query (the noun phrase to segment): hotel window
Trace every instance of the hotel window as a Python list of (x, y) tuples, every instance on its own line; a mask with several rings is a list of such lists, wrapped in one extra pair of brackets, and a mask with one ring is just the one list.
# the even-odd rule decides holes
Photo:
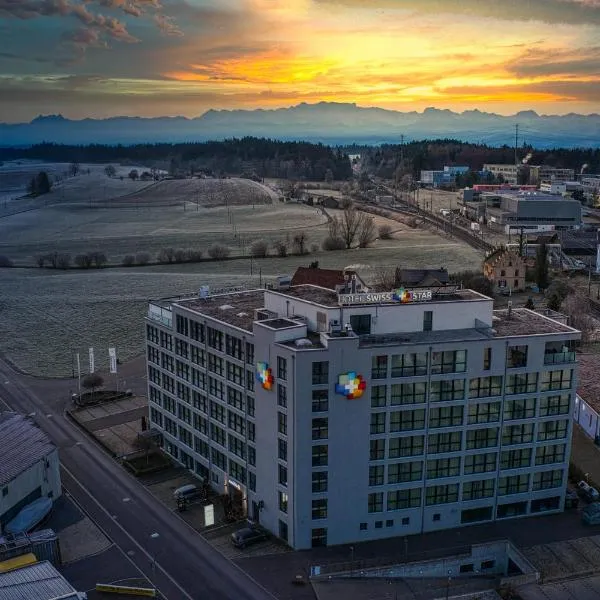
[(312, 412), (328, 412), (328, 390), (312, 390)]
[(500, 470), (506, 470), (520, 468), (525, 468), (530, 466), (531, 458), (531, 448), (525, 448), (521, 449), (515, 449), (507, 451), (502, 451), (500, 459)]
[(378, 465), (374, 466), (369, 466), (369, 486), (378, 486), (384, 484), (384, 465)]
[(378, 492), (376, 493), (370, 493), (368, 496), (368, 513), (374, 513), (383, 512), (383, 492)]
[(509, 495), (527, 492), (529, 487), (529, 475), (526, 474), (512, 476), (499, 478), (498, 487), (498, 496)]
[(522, 374), (513, 374), (508, 376), (505, 391), (505, 393), (509, 395), (530, 393), (538, 391), (537, 390), (538, 373), (526, 373)]
[(362, 315), (350, 315), (350, 324), (353, 332), (357, 335), (367, 335), (371, 333), (371, 314), (366, 314)]
[(252, 343), (246, 342), (246, 363), (249, 364), (253, 365), (254, 363), (254, 346)]
[(229, 405), (234, 407), (242, 412), (244, 409), (244, 396), (242, 392), (231, 387), (227, 386), (227, 401)]
[(462, 500), (466, 501), (492, 497), (494, 496), (495, 480), (493, 479), (485, 479), (487, 480), (472, 481), (463, 483)]
[(518, 346), (509, 346), (507, 349), (506, 360), (506, 364), (507, 368), (521, 368), (527, 366), (527, 362), (528, 348), (526, 345), (520, 345)]
[(248, 440), (254, 442), (255, 440), (255, 425), (253, 422), (249, 421), (247, 423), (248, 436)]
[(329, 472), (325, 471), (312, 472), (312, 493), (326, 493), (328, 490), (328, 473)]
[(327, 546), (327, 528), (317, 528), (311, 530), (311, 545), (314, 549), (314, 547), (323, 547)]
[(315, 440), (328, 439), (328, 417), (321, 417), (319, 418), (312, 418), (312, 439)]
[(278, 431), (280, 434), (287, 435), (287, 417), (286, 413), (278, 412)]
[(548, 371), (543, 373), (542, 378), (541, 391), (559, 390), (568, 389), (572, 386), (572, 369), (566, 369), (564, 370)]
[(177, 333), (179, 333), (185, 336), (188, 336), (188, 319), (180, 315), (176, 315), (176, 329)]
[(312, 520), (326, 519), (328, 510), (328, 502), (326, 498), (312, 500)]
[(390, 413), (390, 432), (406, 431), (424, 429), (425, 425), (425, 409), (418, 409), (416, 410), (395, 411)]
[(280, 490), (278, 492), (278, 498), (279, 510), (284, 513), (287, 513), (288, 509), (288, 493)]
[(158, 329), (155, 327), (148, 325), (147, 326), (146, 330), (147, 334), (147, 340), (153, 343), (158, 344), (159, 342), (159, 336)]
[(561, 468), (557, 470), (554, 470), (534, 473), (533, 478), (533, 491), (562, 487), (564, 471)]
[(432, 331), (433, 327), (433, 311), (424, 311), (423, 316), (423, 331)]
[(561, 439), (567, 438), (568, 420), (560, 420), (558, 421), (554, 421), (538, 422), (538, 435), (537, 437), (538, 441)]
[(448, 485), (443, 485), (431, 486), (426, 488), (426, 505), (436, 505), (457, 502), (458, 500), (458, 484), (450, 484)]
[(226, 447), (226, 435), (225, 430), (213, 423), (212, 422), (210, 426), (211, 430), (210, 435), (211, 440), (215, 441), (215, 442), (224, 447)]
[(385, 433), (386, 417), (386, 412), (380, 412), (371, 414), (370, 431), (371, 435)]
[(372, 370), (371, 375), (372, 379), (385, 379), (387, 376), (387, 368), (388, 358), (386, 354), (381, 356), (372, 356)]
[(251, 396), (247, 395), (249, 396), (246, 396), (246, 411), (248, 416), (250, 417), (254, 417), (255, 415), (255, 399)]
[(483, 454), (474, 454), (465, 456), (464, 461), (464, 475), (470, 474), (491, 472), (496, 470), (496, 465), (497, 453), (485, 453)]
[(568, 414), (570, 410), (570, 395), (561, 395), (559, 396), (551, 396), (540, 399), (540, 417)]
[(282, 380), (287, 380), (287, 359), (283, 357), (277, 356), (277, 377)]
[(504, 420), (517, 420), (535, 417), (536, 402), (536, 398), (527, 398), (529, 399), (509, 400), (505, 401), (504, 416)]
[(385, 457), (385, 439), (377, 439), (375, 440), (370, 440), (370, 456), (369, 460), (373, 461), (378, 460), (383, 460)]
[(243, 387), (244, 383), (244, 373), (245, 371), (243, 367), (239, 366), (227, 361), (226, 366), (227, 379), (232, 382)]
[(285, 386), (280, 384), (278, 384), (277, 389), (277, 395), (278, 405), (284, 408), (288, 407), (287, 406), (287, 390)]
[(522, 424), (506, 426), (503, 428), (502, 439), (502, 445), (508, 445), (528, 443), (533, 440), (533, 426), (532, 422), (527, 424)]
[(468, 410), (468, 424), (487, 423), (499, 421), (500, 415), (500, 402), (492, 402), (490, 403), (478, 403), (469, 405)]
[(396, 490), (388, 492), (387, 497), (387, 510), (389, 511), (402, 510), (410, 508), (418, 508), (421, 504), (421, 488), (413, 488), (415, 489), (401, 490)]
[(196, 364), (200, 366), (205, 367), (206, 363), (206, 351), (194, 345), (191, 345), (191, 361)]
[(380, 408), (386, 406), (386, 400), (387, 386), (383, 385), (375, 385), (371, 387), (371, 408)]
[(208, 346), (221, 352), (223, 351), (223, 332), (212, 328), (207, 326), (207, 340)]
[(227, 461), (226, 456), (215, 448), (211, 448), (211, 460), (214, 466), (218, 468), (223, 471), (225, 471), (227, 467)]
[[(278, 458), (281, 460), (287, 461), (288, 454), (287, 447), (287, 441), (281, 438), (278, 438)], [(249, 425), (254, 425), (251, 423), (249, 423)]]
[(467, 364), (467, 350), (457, 350), (455, 351), (432, 352), (431, 374), (453, 373), (465, 372)]
[(427, 375), (427, 353), (407, 353), (409, 354), (392, 355), (391, 360), (391, 377), (405, 377)]
[(491, 368), (492, 356), (492, 348), (490, 347), (485, 347), (483, 353), (483, 370), (490, 370)]
[(223, 359), (209, 352), (208, 357), (208, 370), (220, 376), (223, 376)]
[(432, 479), (456, 476), (460, 474), (461, 461), (460, 457), (454, 457), (452, 458), (441, 458), (427, 461), (427, 479)]
[(201, 342), (205, 342), (204, 335), (204, 325), (193, 320), (190, 320), (190, 338), (196, 341)]
[(467, 437), (466, 446), (467, 450), (485, 448), (497, 446), (498, 442), (498, 428), (487, 428), (483, 429), (475, 429), (467, 431)]
[(388, 465), (388, 475), (387, 484), (395, 484), (421, 480), (423, 477), (423, 461), (416, 461), (414, 462), (410, 462), (392, 463)]
[(246, 429), (246, 419), (230, 410), (228, 412), (228, 427), (241, 435), (245, 435)]
[(555, 445), (544, 446), (536, 448), (535, 464), (540, 465), (558, 463), (564, 462), (565, 458), (565, 444), (557, 444)]
[(462, 431), (455, 431), (453, 432), (449, 432), (430, 434), (428, 440), (428, 449), (427, 447), (428, 454), (436, 454), (460, 451), (462, 448)]
[(431, 382), (430, 397), (430, 401), (434, 402), (437, 401), (447, 401), (460, 400), (464, 399), (465, 389), (465, 379), (452, 379), (454, 380), (434, 381)]
[(226, 354), (227, 354), (237, 359), (242, 359), (242, 340), (236, 337), (226, 334)]
[(323, 361), (319, 362), (312, 362), (312, 385), (324, 385), (328, 384), (329, 380), (329, 361)]
[(503, 380), (502, 376), (492, 376), (490, 377), (483, 377), (471, 379), (469, 385), (469, 398), (480, 398), (498, 396), (502, 394), (502, 388)]
[(421, 383), (391, 384), (391, 406), (401, 405), (417, 404), (426, 402), (427, 390), (427, 382), (419, 382)]
[(419, 435), (417, 436), (397, 437), (389, 439), (388, 458), (394, 458), (417, 456), (422, 455), (424, 451), (424, 435)]
[(318, 445), (312, 447), (312, 467), (328, 466), (328, 445)]
[(250, 371), (246, 371), (246, 386), (249, 392), (254, 392), (255, 388), (255, 377), (254, 373)]
[(455, 426), (460, 426), (463, 422), (463, 406), (450, 406), (448, 407), (430, 408), (429, 426), (432, 428), (437, 428)]
[(231, 452), (240, 458), (246, 460), (246, 447), (245, 443), (234, 435), (228, 434), (228, 448), (230, 452)]

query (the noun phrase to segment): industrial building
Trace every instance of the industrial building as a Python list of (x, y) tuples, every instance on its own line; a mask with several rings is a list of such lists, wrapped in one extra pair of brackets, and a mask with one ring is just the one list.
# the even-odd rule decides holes
[(526, 309), (493, 310), (493, 299), (452, 285), (365, 293), (340, 293), (308, 284), (288, 287), (211, 295), (205, 287), (196, 298), (151, 302), (146, 320), (148, 387), (151, 426), (160, 434), (162, 448), (177, 461), (247, 509), (249, 516), (296, 549), (380, 539), (563, 510), (569, 460), (576, 370), (575, 355), (569, 347), (581, 334), (565, 324)]
[(87, 597), (85, 593), (78, 593), (74, 587), (61, 575), (50, 562), (40, 562), (0, 574), (0, 599), (5, 600), (82, 600)]
[(469, 172), (470, 168), (467, 166), (445, 166), (443, 170), (422, 170), (420, 174), (420, 182), (422, 186), (429, 187), (438, 187), (442, 185), (450, 185), (454, 183), (457, 175), (461, 175)]
[(582, 207), (580, 202), (571, 198), (531, 191), (500, 190), (496, 192), (483, 192), (477, 202), (464, 202), (464, 215), (475, 221), (487, 223), (488, 227), (507, 233), (522, 229), (528, 232), (537, 232), (580, 228), (582, 221)]
[(47, 497), (56, 500), (61, 494), (61, 485), (58, 450), (48, 437), (30, 418), (11, 412), (2, 412), (0, 418), (0, 531), (26, 506), (38, 498)]
[(544, 180), (555, 180), (573, 181), (575, 177), (574, 169), (559, 168), (543, 165), (515, 164), (484, 164), (483, 171), (493, 174), (496, 177), (501, 177), (505, 183), (511, 184), (526, 183), (537, 186)]

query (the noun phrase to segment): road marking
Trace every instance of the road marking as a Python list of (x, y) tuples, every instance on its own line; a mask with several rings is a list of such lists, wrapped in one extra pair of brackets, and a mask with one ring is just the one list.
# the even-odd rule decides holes
[(4, 385), (7, 385), (11, 383), (9, 382), (11, 381), (7, 380), (5, 382), (4, 380)]
[(126, 503), (126, 502), (130, 502), (132, 500), (128, 497), (124, 497), (122, 501)]
[(53, 418), (53, 414), (49, 413), (45, 415), (47, 416), (45, 417), (49, 418)]

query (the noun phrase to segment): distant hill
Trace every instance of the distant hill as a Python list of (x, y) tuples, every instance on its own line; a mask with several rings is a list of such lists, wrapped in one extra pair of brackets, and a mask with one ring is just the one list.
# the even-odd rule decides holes
[(69, 120), (60, 115), (39, 116), (29, 123), (12, 124), (0, 123), (0, 147), (26, 146), (46, 141), (62, 144), (108, 144), (173, 143), (218, 140), (234, 137), (254, 136), (285, 140), (302, 140), (332, 144), (363, 144), (398, 143), (402, 134), (406, 140), (449, 138), (495, 146), (514, 144), (514, 125), (519, 122), (522, 141), (536, 148), (567, 147), (600, 147), (600, 114), (539, 115), (533, 111), (524, 111), (508, 117), (474, 110), (457, 113), (447, 110), (428, 108), (422, 112), (402, 112), (377, 108), (364, 108), (351, 104), (322, 102), (317, 104), (302, 103), (294, 107), (268, 110), (210, 110), (197, 118), (173, 117), (141, 118), (137, 117), (117, 117), (105, 119)]

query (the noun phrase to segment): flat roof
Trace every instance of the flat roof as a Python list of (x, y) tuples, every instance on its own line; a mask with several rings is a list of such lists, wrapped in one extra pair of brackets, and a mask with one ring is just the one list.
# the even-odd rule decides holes
[(44, 432), (29, 418), (14, 412), (0, 412), (0, 486), (12, 481), (16, 476), (30, 468), (54, 450), (55, 446)]
[(600, 369), (600, 354), (583, 353), (576, 356), (579, 364), (577, 392), (585, 402), (600, 413), (600, 378), (597, 376)]
[(48, 560), (25, 567), (0, 574), (0, 600), (56, 600), (57, 598), (78, 600), (79, 596), (74, 588), (56, 569)]
[(507, 309), (497, 310), (493, 311), (493, 323), (492, 327), (495, 332), (494, 337), (503, 337), (548, 334), (579, 334), (579, 331), (555, 320), (531, 310), (524, 308), (515, 308), (510, 311)]

